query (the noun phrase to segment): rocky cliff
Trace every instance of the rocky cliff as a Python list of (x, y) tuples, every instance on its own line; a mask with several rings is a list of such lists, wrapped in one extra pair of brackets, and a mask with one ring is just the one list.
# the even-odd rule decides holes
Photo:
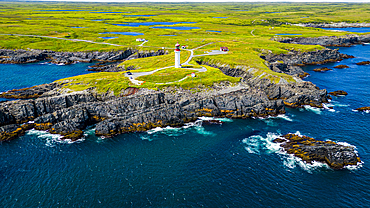
[(366, 34), (368, 35), (350, 35), (338, 37), (336, 36), (327, 36), (312, 38), (299, 37), (291, 38), (287, 38), (277, 37), (273, 39), (275, 40), (284, 43), (300, 44), (307, 45), (315, 45), (330, 46), (347, 47), (355, 44), (368, 43), (370, 42), (370, 34)]
[[(310, 82), (305, 82), (296, 77), (297, 83), (283, 84), (274, 84), (269, 80), (255, 77), (244, 67), (232, 68), (226, 65), (214, 65), (224, 73), (231, 76), (244, 78), (237, 86), (223, 85), (215, 85), (210, 89), (195, 93), (188, 90), (170, 88), (159, 91), (129, 88), (124, 97), (104, 96), (91, 89), (80, 92), (68, 93), (60, 89), (65, 83), (57, 83), (30, 88), (23, 90), (11, 91), (9, 95), (16, 93), (23, 95), (27, 98), (31, 95), (38, 95), (31, 99), (11, 101), (0, 103), (0, 130), (3, 140), (8, 140), (22, 134), (24, 131), (21, 124), (31, 121), (34, 128), (62, 135), (66, 138), (77, 139), (83, 136), (82, 130), (92, 124), (96, 124), (96, 135), (111, 136), (127, 132), (145, 131), (151, 128), (169, 126), (180, 126), (187, 122), (194, 121), (200, 116), (210, 116), (236, 118), (243, 118), (273, 116), (285, 113), (285, 107), (300, 107), (304, 104), (322, 108), (322, 103), (327, 102), (327, 93), (326, 89), (321, 90)], [(327, 50), (303, 53), (293, 52), (289, 54), (281, 55), (268, 54), (264, 58), (268, 61), (281, 64), (271, 64), (272, 67), (294, 75), (301, 73), (301, 69), (294, 65), (322, 63), (343, 58), (342, 54), (335, 50)], [(283, 70), (287, 67), (291, 70)]]
[[(163, 50), (153, 51), (142, 51), (140, 52), (134, 49), (129, 49), (122, 51), (98, 52), (58, 52), (46, 50), (20, 50), (0, 49), (0, 64), (15, 64), (30, 63), (42, 61), (48, 61), (52, 63), (59, 64), (72, 64), (78, 62), (90, 62), (94, 61), (109, 62), (116, 62), (121, 60), (130, 59), (140, 58), (152, 56), (157, 56), (166, 54), (167, 52)], [(115, 65), (111, 65), (110, 67), (106, 67), (110, 65), (102, 65), (101, 67), (97, 66), (94, 71), (115, 71), (120, 70)]]

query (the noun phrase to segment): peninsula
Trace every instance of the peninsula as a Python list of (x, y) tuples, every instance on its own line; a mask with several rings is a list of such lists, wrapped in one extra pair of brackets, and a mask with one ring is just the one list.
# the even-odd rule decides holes
[[(287, 107), (299, 108), (305, 105), (320, 108), (330, 100), (326, 89), (320, 89), (313, 83), (303, 80), (309, 74), (300, 67), (339, 61), (353, 57), (325, 47), (330, 46), (348, 46), (370, 42), (370, 34), (362, 34), (324, 30), (319, 27), (328, 27), (329, 22), (338, 22), (336, 26), (366, 27), (370, 21), (363, 12), (357, 13), (363, 8), (358, 5), (350, 5), (350, 11), (340, 15), (327, 8), (345, 6), (338, 4), (318, 4), (314, 7), (300, 7), (301, 11), (295, 10), (297, 4), (277, 4), (274, 10), (248, 4), (185, 4), (162, 4), (159, 10), (156, 4), (98, 4), (99, 11), (91, 4), (63, 3), (54, 9), (53, 4), (31, 3), (2, 3), (7, 6), (1, 10), (0, 45), (0, 64), (22, 64), (42, 61), (62, 65), (81, 62), (96, 63), (90, 69), (93, 73), (60, 79), (54, 82), (22, 89), (16, 89), (1, 93), (0, 97), (8, 99), (0, 104), (0, 141), (6, 141), (19, 137), (32, 128), (62, 135), (67, 139), (76, 140), (83, 137), (83, 130), (90, 125), (96, 125), (95, 135), (109, 137), (124, 133), (146, 131), (156, 127), (181, 126), (202, 116), (236, 118), (266, 117), (284, 114)], [(356, 154), (352, 154), (352, 161), (360, 161)], [(360, 18), (365, 22), (357, 23)], [(342, 149), (333, 147), (333, 151)], [(344, 167), (336, 164), (336, 168)]]

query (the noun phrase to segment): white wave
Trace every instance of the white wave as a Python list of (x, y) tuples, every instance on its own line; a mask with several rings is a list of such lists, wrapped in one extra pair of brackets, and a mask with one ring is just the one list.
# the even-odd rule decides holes
[(293, 122), (293, 119), (292, 119), (285, 114), (281, 114), (283, 115), (278, 115), (277, 118), (279, 118), (283, 119), (287, 121)]
[(291, 154), (288, 154), (284, 152), (279, 152), (284, 156), (282, 157), (283, 161), (283, 165), (288, 168), (291, 169), (293, 169), (297, 167), (298, 166), (300, 167), (307, 172), (312, 174), (314, 170), (321, 169), (321, 168), (330, 169), (330, 167), (325, 163), (314, 161), (311, 163), (307, 163), (300, 158), (297, 157)]
[(27, 135), (33, 135), (37, 136), (37, 138), (43, 139), (46, 141), (45, 145), (48, 146), (52, 147), (56, 145), (55, 144), (59, 143), (62, 144), (71, 144), (81, 142), (85, 140), (85, 138), (82, 138), (75, 141), (73, 141), (70, 139), (63, 139), (62, 140), (63, 136), (58, 134), (53, 134), (49, 133), (49, 132), (32, 129), (26, 132)]
[(364, 162), (362, 161), (360, 162), (358, 162), (357, 165), (348, 165), (344, 167), (344, 168), (348, 170), (353, 171), (360, 169), (362, 167), (363, 167)]
[(221, 118), (209, 117), (201, 116), (203, 117), (199, 117), (198, 119), (203, 120), (216, 120), (224, 122), (233, 122), (233, 120), (229, 118)]
[(334, 107), (334, 105), (328, 104), (323, 104), (324, 109), (325, 109), (331, 112), (335, 112), (335, 110), (329, 107)]
[(313, 107), (309, 105), (304, 105), (304, 107), (305, 109), (313, 112), (319, 115), (322, 113), (321, 109), (319, 108)]
[(245, 148), (249, 153), (253, 154), (268, 153), (273, 153), (281, 150), (280, 145), (281, 144), (275, 143), (272, 141), (277, 138), (279, 135), (269, 132), (266, 136), (266, 138), (263, 137), (259, 135), (253, 135), (249, 137), (242, 140), (242, 142), (247, 145), (246, 146)]
[(185, 134), (188, 130), (195, 130), (198, 134), (211, 136), (215, 136), (216, 134), (212, 132), (208, 131), (207, 132), (203, 126), (202, 125), (202, 121), (204, 120), (197, 120), (197, 121), (184, 124), (184, 126), (180, 127), (172, 127), (168, 126), (163, 128), (161, 127), (157, 127), (153, 129), (147, 131), (147, 134), (151, 135), (152, 134), (160, 133), (165, 134), (169, 136), (177, 136)]
[(64, 66), (66, 64), (62, 63), (58, 63), (60, 64), (55, 64), (59, 66)]

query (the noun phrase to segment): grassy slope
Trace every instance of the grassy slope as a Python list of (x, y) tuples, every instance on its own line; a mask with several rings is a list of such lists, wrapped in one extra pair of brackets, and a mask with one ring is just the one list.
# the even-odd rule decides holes
[[(317, 4), (287, 3), (271, 3), (267, 4), (251, 3), (164, 3), (160, 4), (144, 3), (67, 3), (60, 2), (50, 3), (30, 3), (26, 2), (18, 3), (0, 2), (0, 34), (15, 34), (38, 35), (112, 43), (126, 46), (121, 47), (64, 40), (30, 37), (6, 36), (0, 36), (0, 47), (4, 48), (41, 49), (48, 49), (58, 51), (100, 51), (121, 50), (127, 48), (137, 48), (141, 50), (157, 50), (164, 47), (171, 51), (175, 42), (194, 48), (211, 42), (215, 43), (195, 51), (195, 54), (203, 54), (207, 51), (216, 50), (221, 46), (226, 46), (230, 48), (230, 52), (224, 55), (196, 57), (196, 59), (218, 64), (226, 64), (232, 67), (241, 66), (250, 70), (255, 76), (267, 78), (274, 82), (278, 82), (282, 78), (290, 82), (294, 81), (290, 76), (273, 72), (266, 66), (260, 55), (267, 52), (280, 53), (285, 53), (290, 50), (310, 51), (323, 48), (319, 46), (308, 46), (278, 43), (270, 40), (278, 34), (282, 33), (303, 34), (299, 37), (338, 36), (350, 33), (345, 32), (334, 32), (313, 28), (306, 28), (288, 25), (284, 23), (327, 22), (370, 22), (370, 4), (321, 3)], [(117, 93), (122, 88), (130, 86), (130, 81), (119, 73), (94, 73), (94, 74), (75, 77), (74, 84), (81, 83), (70, 87), (76, 90), (92, 87), (97, 87), (100, 91), (113, 90)], [(140, 71), (149, 71), (157, 68), (174, 65), (173, 52), (168, 55), (127, 61), (121, 64), (127, 66), (133, 66)], [(129, 27), (112, 25), (125, 22), (197, 22), (193, 24), (180, 24), (175, 26), (191, 26), (201, 28), (190, 30), (155, 29), (150, 26)], [(140, 32), (145, 34), (138, 36), (115, 35), (109, 34), (98, 34), (105, 32)], [(175, 85), (190, 86), (196, 86), (196, 81), (191, 82), (187, 79)], [(134, 40), (138, 37), (150, 40), (142, 47), (138, 47), (139, 43)], [(203, 82), (222, 80), (226, 78), (218, 74), (219, 80), (212, 76), (208, 79), (204, 77)], [(142, 86), (152, 87), (160, 87), (150, 81)], [(188, 52), (182, 51), (182, 60), (189, 56)], [(122, 12), (124, 13), (95, 13), (96, 11)], [(119, 38), (109, 40), (99, 38), (111, 36)], [(48, 11), (50, 10), (88, 10), (86, 11)], [(156, 15), (145, 17), (126, 15), (141, 15)], [(209, 30), (216, 30), (221, 32), (209, 32)], [(199, 79), (204, 74), (198, 74)], [(99, 19), (103, 21), (92, 21)]]

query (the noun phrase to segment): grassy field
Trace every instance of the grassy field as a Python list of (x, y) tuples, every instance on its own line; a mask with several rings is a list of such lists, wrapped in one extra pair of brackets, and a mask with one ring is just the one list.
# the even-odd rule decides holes
[[(208, 56), (197, 56), (191, 63), (195, 67), (199, 67), (195, 61), (200, 61), (249, 69), (255, 76), (268, 79), (276, 83), (283, 79), (288, 82), (294, 82), (293, 78), (285, 74), (272, 72), (260, 56), (266, 53), (286, 53), (291, 50), (300, 51), (313, 51), (323, 47), (280, 43), (271, 40), (279, 34), (302, 34), (283, 37), (296, 37), (340, 36), (352, 33), (346, 32), (336, 32), (315, 28), (308, 28), (291, 25), (299, 23), (362, 22), (370, 22), (370, 4), (325, 3), (193, 3), (80, 3), (50, 2), (46, 3), (38, 2), (34, 3), (26, 2), (17, 3), (11, 2), (0, 2), (0, 48), (19, 49), (47, 49), (57, 51), (101, 51), (122, 50), (133, 48), (143, 51), (153, 51), (163, 49), (170, 51), (168, 55), (126, 61), (122, 63), (121, 67), (133, 67), (138, 71), (150, 71), (155, 69), (174, 65), (173, 52), (174, 45), (178, 42), (182, 45), (186, 45), (188, 49), (193, 49), (208, 43), (213, 43), (193, 51), (195, 55), (201, 55), (213, 50), (217, 50), (222, 46), (230, 47), (229, 53), (224, 55)], [(112, 90), (117, 93), (123, 88), (130, 86), (130, 81), (119, 73), (96, 73), (75, 78), (71, 86), (75, 90), (96, 87), (101, 91)], [(158, 88), (163, 87), (155, 84), (159, 78), (147, 78), (149, 80), (140, 87)], [(206, 86), (211, 82), (217, 82), (232, 79), (219, 76), (219, 80), (212, 76), (208, 80), (205, 76), (202, 80)], [(200, 85), (194, 78), (191, 82), (187, 79), (182, 82), (173, 85), (185, 87)], [(107, 32), (143, 33), (137, 36), (116, 34), (107, 34)], [(190, 52), (182, 50), (182, 63), (189, 57)], [(141, 42), (136, 42), (136, 38), (143, 38), (150, 40), (140, 47)], [(152, 28), (157, 26), (166, 27), (182, 27), (178, 29)], [(93, 41), (97, 43), (76, 42), (71, 39)], [(59, 37), (67, 40), (53, 39), (47, 37)], [(120, 45), (115, 46), (98, 43), (108, 43)], [(170, 72), (174, 75), (178, 73), (183, 76), (182, 72)], [(185, 27), (193, 27), (193, 29), (181, 30)], [(117, 37), (108, 40), (101, 37)], [(160, 72), (152, 76), (164, 76)], [(136, 26), (128, 26), (129, 22)], [(33, 35), (34, 37), (18, 35)], [(201, 78), (203, 74), (196, 76)], [(160, 24), (166, 22), (165, 26)]]

